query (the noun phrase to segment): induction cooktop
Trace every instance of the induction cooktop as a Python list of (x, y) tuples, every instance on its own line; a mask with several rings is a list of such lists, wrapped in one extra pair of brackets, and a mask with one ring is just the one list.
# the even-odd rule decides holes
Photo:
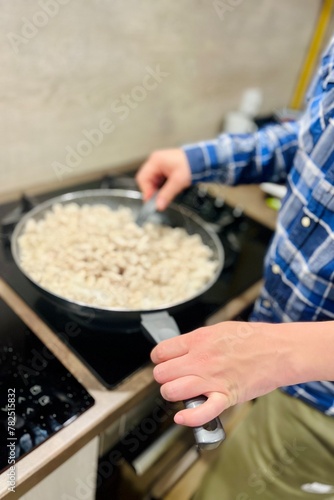
[(15, 467), (15, 463), (34, 448), (49, 438), (62, 428), (73, 421), (94, 404), (94, 400), (86, 390), (51, 352), (0, 297), (0, 433), (0, 472), (9, 467)]

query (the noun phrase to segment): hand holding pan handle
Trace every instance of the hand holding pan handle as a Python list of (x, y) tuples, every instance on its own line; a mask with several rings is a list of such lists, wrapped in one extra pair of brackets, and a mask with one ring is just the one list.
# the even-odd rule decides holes
[[(154, 313), (141, 314), (141, 322), (144, 329), (156, 343), (169, 338), (172, 338), (180, 334), (179, 329), (174, 319), (166, 312), (160, 312)], [(225, 438), (225, 433), (219, 418), (218, 417), (202, 426), (194, 427), (193, 430), (197, 446), (201, 449), (215, 449)], [(199, 397), (189, 399), (184, 402), (186, 407), (187, 408), (194, 408), (207, 400), (206, 396), (197, 396)]]

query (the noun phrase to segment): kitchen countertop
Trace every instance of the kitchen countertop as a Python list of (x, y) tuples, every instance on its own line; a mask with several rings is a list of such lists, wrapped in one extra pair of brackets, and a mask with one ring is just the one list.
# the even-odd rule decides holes
[[(25, 457), (19, 460), (16, 466), (16, 473), (17, 481), (15, 493), (9, 492), (6, 473), (0, 475), (0, 498), (9, 498), (13, 500), (20, 497), (81, 448), (95, 436), (101, 433), (127, 411), (148, 395), (158, 388), (152, 376), (152, 368), (150, 364), (134, 374), (113, 390), (107, 390), (85, 366), (14, 292), (0, 278), (0, 295), (10, 306), (26, 323), (42, 341), (61, 361), (66, 367), (85, 387), (95, 400), (95, 405), (83, 414), (67, 427), (62, 429), (40, 446)], [(275, 227), (276, 213), (264, 204), (264, 195), (258, 186), (243, 186), (232, 188), (208, 185), (210, 191), (224, 198), (227, 203), (243, 208), (246, 214), (272, 229)], [(252, 287), (243, 294), (229, 303), (217, 314), (213, 317), (211, 323), (219, 321), (231, 319), (240, 311), (253, 302), (259, 292), (261, 281)]]
[(277, 212), (265, 204), (265, 195), (258, 185), (243, 185), (232, 187), (216, 184), (207, 184), (207, 186), (209, 193), (224, 199), (226, 203), (240, 208), (251, 218), (274, 231), (276, 226)]

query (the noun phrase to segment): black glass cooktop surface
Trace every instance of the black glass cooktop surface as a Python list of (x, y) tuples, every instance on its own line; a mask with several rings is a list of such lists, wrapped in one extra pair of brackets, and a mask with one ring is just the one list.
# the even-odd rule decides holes
[(14, 312), (9, 307), (4, 301), (0, 298), (0, 433), (0, 472), (8, 467), (14, 467), (17, 460), (50, 437), (63, 427), (69, 424), (94, 404), (94, 400), (84, 388)]

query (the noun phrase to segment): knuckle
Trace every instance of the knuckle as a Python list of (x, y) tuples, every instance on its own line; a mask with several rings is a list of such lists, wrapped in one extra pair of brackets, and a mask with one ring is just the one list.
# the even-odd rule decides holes
[(209, 328), (207, 327), (202, 327), (200, 328), (199, 328), (194, 331), (195, 335), (199, 337), (200, 338), (204, 336), (207, 336), (209, 331)]
[(161, 156), (161, 152), (158, 150), (156, 151), (154, 151), (150, 154), (149, 159), (150, 162), (155, 162), (159, 161), (159, 160)]
[(207, 327), (203, 327), (195, 330), (189, 336), (189, 342), (192, 349), (197, 350), (201, 344), (202, 346), (204, 341), (205, 342), (204, 346), (208, 346), (208, 337), (210, 333), (209, 328)]

